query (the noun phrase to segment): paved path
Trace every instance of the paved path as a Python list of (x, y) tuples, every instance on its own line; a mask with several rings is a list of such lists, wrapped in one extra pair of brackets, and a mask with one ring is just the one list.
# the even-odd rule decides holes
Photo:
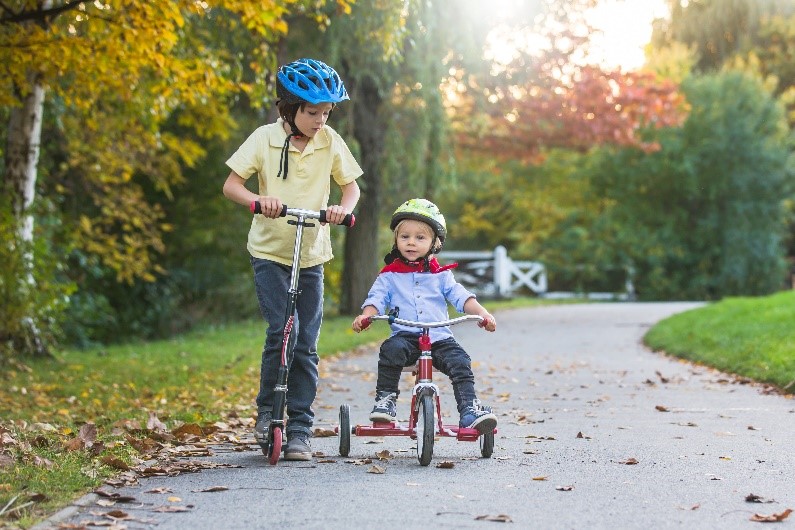
[[(242, 452), (219, 446), (208, 459), (237, 466), (142, 480), (139, 485), (110, 491), (135, 498), (134, 502), (103, 508), (92, 495), (39, 529), (104, 520), (101, 514), (117, 508), (126, 512), (125, 528), (185, 529), (260, 528), (485, 528), (511, 521), (515, 528), (571, 529), (760, 528), (751, 516), (780, 514), (795, 504), (795, 400), (765, 393), (763, 387), (741, 383), (732, 377), (650, 352), (640, 344), (641, 337), (655, 321), (697, 305), (686, 303), (569, 304), (498, 312), (498, 332), (491, 334), (469, 324), (457, 326), (457, 335), (474, 359), (478, 387), (483, 401), (493, 406), (500, 419), (493, 458), (480, 459), (478, 444), (446, 438), (436, 441), (432, 465), (420, 468), (410, 438), (353, 438), (350, 457), (339, 457), (337, 437), (314, 438), (313, 449), (324, 454), (311, 463), (283, 462), (271, 467), (254, 447)], [(374, 388), (375, 352), (323, 362), (316, 427), (334, 429), (340, 403), (350, 403), (353, 423), (366, 423)], [(440, 376), (443, 406), (448, 414), (454, 410), (451, 388)], [(161, 505), (185, 506), (186, 512), (164, 513), (154, 510)], [(795, 527), (795, 513), (782, 523), (782, 529)], [(406, 416), (407, 398), (399, 402), (399, 416)], [(379, 460), (375, 454), (388, 450), (389, 460)], [(763, 503), (746, 502), (747, 496), (756, 495)], [(214, 486), (229, 488), (223, 491), (200, 492)], [(168, 494), (145, 492), (168, 487)], [(372, 473), (374, 464), (384, 469), (382, 474)], [(453, 467), (436, 467), (446, 461)]]

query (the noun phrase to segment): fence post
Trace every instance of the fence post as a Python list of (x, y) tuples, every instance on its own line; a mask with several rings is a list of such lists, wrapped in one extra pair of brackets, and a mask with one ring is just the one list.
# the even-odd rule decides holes
[(508, 257), (507, 250), (504, 246), (500, 245), (494, 249), (494, 282), (498, 297), (508, 297), (511, 293), (511, 271), (510, 258)]

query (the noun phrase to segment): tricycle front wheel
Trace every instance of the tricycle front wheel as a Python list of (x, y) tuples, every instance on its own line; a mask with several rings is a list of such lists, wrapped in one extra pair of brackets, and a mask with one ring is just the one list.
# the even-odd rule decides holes
[(419, 404), (417, 414), (416, 434), (417, 438), (417, 454), (420, 465), (424, 466), (428, 466), (432, 460), (435, 430), (435, 409), (433, 395), (426, 395), (421, 398)]

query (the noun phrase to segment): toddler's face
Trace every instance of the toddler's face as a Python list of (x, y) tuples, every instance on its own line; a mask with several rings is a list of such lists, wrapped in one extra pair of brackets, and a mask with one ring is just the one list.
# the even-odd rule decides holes
[(304, 105), (303, 109), (299, 108), (295, 118), (295, 124), (302, 134), (308, 137), (313, 137), (323, 128), (328, 118), (333, 107), (332, 103), (321, 103), (316, 105), (310, 104)]
[(399, 251), (404, 258), (409, 261), (419, 261), (429, 254), (434, 237), (431, 227), (427, 224), (419, 221), (411, 220), (405, 220), (398, 226), (396, 234), (396, 244)]

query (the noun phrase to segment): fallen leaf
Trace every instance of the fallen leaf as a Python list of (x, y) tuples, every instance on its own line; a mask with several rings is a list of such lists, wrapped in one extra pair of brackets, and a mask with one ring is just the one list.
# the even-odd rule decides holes
[(654, 407), (657, 411), (664, 412), (669, 412), (669, 409), (666, 407), (662, 405), (658, 405)]
[(377, 474), (384, 474), (385, 472), (385, 468), (376, 465), (372, 465), (367, 471), (368, 473)]
[(187, 506), (182, 506), (172, 505), (170, 506), (161, 506), (153, 509), (153, 511), (163, 513), (172, 513), (185, 512), (190, 511), (191, 507)]
[(214, 492), (227, 491), (229, 488), (225, 486), (214, 486), (203, 489), (195, 490), (190, 490), (193, 492)]
[(159, 487), (144, 492), (144, 493), (161, 494), (170, 493), (174, 492), (170, 489), (172, 488), (164, 487)]
[(97, 488), (94, 493), (101, 497), (111, 499), (117, 502), (124, 503), (128, 503), (136, 501), (135, 497), (129, 496), (124, 496), (118, 493), (109, 493)]
[(766, 499), (758, 495), (751, 493), (745, 497), (745, 501), (751, 503), (771, 503), (775, 502), (775, 501), (771, 499), (771, 500)]
[(532, 480), (537, 481), (546, 481), (548, 478), (548, 476), (536, 476), (538, 477), (533, 477)]
[(782, 512), (769, 515), (755, 514), (750, 518), (751, 521), (758, 522), (781, 522), (788, 518), (788, 516), (792, 513), (793, 509), (787, 509)]
[(313, 433), (313, 436), (317, 438), (326, 437), (336, 437), (337, 433), (332, 429), (328, 429), (316, 428)]
[(475, 520), (489, 521), (496, 522), (513, 522), (510, 516), (503, 514), (497, 515), (480, 515), (475, 517)]
[(386, 449), (376, 453), (376, 457), (380, 460), (389, 460), (393, 458), (392, 453), (391, 455), (390, 451)]
[(629, 465), (635, 465), (639, 463), (635, 458), (629, 458), (629, 459), (622, 461), (617, 462), (620, 464)]
[(119, 458), (112, 455), (106, 455), (99, 460), (104, 464), (115, 469), (125, 471), (129, 470), (130, 468), (126, 463)]
[(573, 485), (569, 485), (565, 486), (557, 486), (555, 489), (559, 491), (571, 491), (575, 488), (574, 487)]
[(443, 461), (436, 465), (437, 468), (445, 469), (449, 469), (454, 468), (455, 464), (453, 462), (449, 461)]

